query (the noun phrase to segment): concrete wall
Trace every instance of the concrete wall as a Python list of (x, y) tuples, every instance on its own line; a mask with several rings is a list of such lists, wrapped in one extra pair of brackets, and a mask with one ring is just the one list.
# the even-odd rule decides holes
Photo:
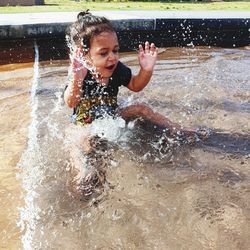
[(18, 6), (16, 5), (23, 6), (40, 5), (42, 5), (44, 4), (44, 0), (0, 0), (0, 6)]
[[(169, 12), (146, 12), (142, 12), (142, 18), (136, 12), (136, 16), (132, 18), (126, 18), (127, 12), (120, 14), (121, 18), (119, 19), (116, 11), (111, 21), (117, 30), (121, 51), (129, 51), (137, 49), (139, 43), (146, 41), (154, 41), (158, 47), (185, 46), (207, 46), (230, 47), (241, 47), (250, 45), (250, 14), (246, 13), (238, 12), (232, 15), (228, 12), (223, 14), (216, 12), (211, 12), (207, 18), (205, 12), (197, 14), (195, 12), (183, 14), (174, 12), (171, 19)], [(41, 61), (65, 59), (68, 59), (68, 50), (65, 39), (65, 34), (67, 29), (74, 19), (67, 18), (67, 14), (59, 13), (41, 13), (37, 19), (34, 17), (39, 14), (18, 14), (0, 15), (0, 64), (33, 61), (33, 45), (35, 40), (39, 48), (39, 57)], [(132, 12), (129, 12), (130, 17)]]
[[(250, 44), (250, 18), (217, 18), (209, 19), (177, 18), (173, 19), (169, 18), (151, 18), (146, 19), (129, 19), (112, 20), (113, 23), (120, 37), (123, 37), (120, 43), (120, 47), (124, 49), (129, 50), (135, 46), (140, 40), (151, 39), (162, 46), (186, 46), (190, 44), (204, 46), (234, 47), (247, 46)], [(55, 40), (59, 38), (65, 38), (65, 32), (67, 28), (71, 23), (40, 23), (36, 24), (10, 25), (0, 25), (0, 41), (4, 40), (6, 41), (22, 39), (40, 39)]]

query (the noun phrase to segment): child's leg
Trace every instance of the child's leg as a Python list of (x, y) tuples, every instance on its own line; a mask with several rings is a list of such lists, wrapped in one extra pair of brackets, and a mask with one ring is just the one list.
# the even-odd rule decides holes
[(72, 127), (67, 130), (67, 135), (70, 141), (69, 148), (70, 157), (72, 168), (73, 179), (70, 186), (74, 193), (82, 199), (87, 200), (92, 194), (97, 192), (102, 189), (102, 185), (105, 180), (105, 169), (103, 166), (102, 158), (100, 157), (98, 147), (100, 148), (101, 140), (94, 136), (90, 136), (82, 133), (79, 128), (70, 126)]
[(151, 108), (144, 104), (133, 104), (120, 110), (119, 113), (125, 120), (129, 120), (134, 119), (140, 117), (156, 125), (169, 130), (170, 134), (172, 134), (176, 132), (181, 130), (181, 126), (180, 125), (169, 120), (169, 119), (162, 115), (158, 113), (153, 111)]
[(72, 168), (73, 180), (71, 184), (74, 191), (75, 192), (81, 196), (85, 194), (87, 195), (91, 192), (90, 188), (86, 188), (82, 186), (82, 180), (86, 180), (84, 181), (87, 182), (87, 180), (91, 181), (93, 174), (94, 176), (94, 170), (88, 162), (88, 158), (87, 155), (89, 150), (90, 152), (89, 143), (89, 137), (84, 137), (86, 138), (82, 138), (78, 141), (70, 146), (70, 157)]
[(101, 189), (106, 178), (105, 176), (106, 172), (105, 162), (104, 159), (106, 144), (100, 137), (96, 136), (92, 136), (82, 141), (81, 145), (82, 149), (84, 152), (86, 161), (85, 164), (85, 170), (84, 174), (80, 175), (79, 178), (79, 188), (84, 196), (89, 196), (93, 193)]
[(143, 118), (144, 120), (156, 125), (164, 129), (167, 129), (170, 135), (174, 135), (172, 136), (178, 135), (178, 137), (183, 136), (187, 138), (192, 138), (195, 140), (199, 139), (200, 140), (206, 139), (209, 135), (210, 131), (206, 129), (190, 128), (184, 127), (180, 125), (169, 120), (169, 119), (162, 115), (158, 113), (153, 111), (151, 108), (146, 105), (141, 103), (142, 104), (134, 104), (124, 108), (122, 108), (118, 111), (121, 116), (127, 121), (129, 121), (136, 118)]

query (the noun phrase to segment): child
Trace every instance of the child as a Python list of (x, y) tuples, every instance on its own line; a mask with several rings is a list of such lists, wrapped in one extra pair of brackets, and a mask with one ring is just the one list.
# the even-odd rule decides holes
[[(170, 134), (174, 134), (180, 131), (190, 133), (195, 133), (191, 130), (181, 130), (180, 125), (173, 123), (163, 116), (155, 112), (144, 104), (139, 104), (133, 105), (119, 110), (117, 103), (118, 88), (122, 85), (134, 92), (139, 92), (149, 83), (157, 58), (158, 50), (153, 43), (145, 42), (145, 46), (139, 45), (139, 59), (140, 69), (138, 75), (132, 75), (131, 69), (118, 60), (119, 45), (116, 32), (110, 21), (104, 17), (94, 16), (90, 12), (86, 11), (78, 14), (76, 22), (70, 27), (69, 34), (69, 42), (72, 46), (71, 65), (71, 69), (72, 79), (67, 86), (64, 93), (64, 100), (69, 107), (74, 109), (75, 120), (76, 124), (85, 125), (106, 114), (112, 115), (119, 114), (126, 120), (140, 117), (168, 130)], [(98, 183), (97, 176), (100, 175), (97, 171), (92, 169), (91, 171), (80, 171), (80, 177), (79, 177), (82, 194), (86, 196), (90, 195), (97, 184), (93, 184), (93, 180)], [(90, 150), (85, 146), (85, 152)]]

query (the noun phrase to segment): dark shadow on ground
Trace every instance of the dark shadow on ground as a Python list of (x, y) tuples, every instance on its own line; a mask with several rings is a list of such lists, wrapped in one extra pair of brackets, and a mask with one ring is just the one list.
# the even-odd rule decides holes
[(160, 127), (147, 121), (138, 120), (135, 135), (137, 139), (138, 143), (142, 143), (143, 147), (146, 147), (146, 144), (152, 144), (149, 142), (161, 142), (163, 147), (169, 147), (169, 142), (173, 142), (173, 148), (180, 147), (200, 147), (205, 150), (218, 152), (237, 155), (250, 155), (250, 136), (246, 134), (234, 133), (227, 133), (222, 131), (218, 131), (205, 128), (203, 131), (207, 131), (207, 136), (199, 135), (199, 131), (196, 136), (186, 137), (183, 135), (170, 136), (167, 130)]

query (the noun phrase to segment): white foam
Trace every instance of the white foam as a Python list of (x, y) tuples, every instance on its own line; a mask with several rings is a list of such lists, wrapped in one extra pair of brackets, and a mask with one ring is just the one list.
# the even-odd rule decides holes
[(38, 122), (37, 112), (38, 106), (38, 99), (36, 95), (37, 88), (39, 80), (39, 53), (38, 46), (36, 42), (34, 42), (35, 55), (35, 59), (33, 67), (33, 78), (32, 83), (30, 100), (31, 110), (31, 122), (28, 129), (28, 143), (26, 151), (24, 152), (18, 165), (18, 167), (22, 167), (22, 176), (23, 186), (25, 193), (24, 202), (25, 200), (25, 206), (20, 209), (20, 220), (17, 224), (24, 232), (22, 238), (23, 248), (28, 250), (33, 249), (32, 239), (33, 239), (36, 226), (36, 222), (39, 217), (40, 210), (38, 206), (34, 203), (34, 200), (37, 195), (35, 191), (35, 187), (41, 182), (42, 173), (41, 172), (41, 167), (39, 166), (40, 152), (38, 142), (38, 130), (37, 132)]

